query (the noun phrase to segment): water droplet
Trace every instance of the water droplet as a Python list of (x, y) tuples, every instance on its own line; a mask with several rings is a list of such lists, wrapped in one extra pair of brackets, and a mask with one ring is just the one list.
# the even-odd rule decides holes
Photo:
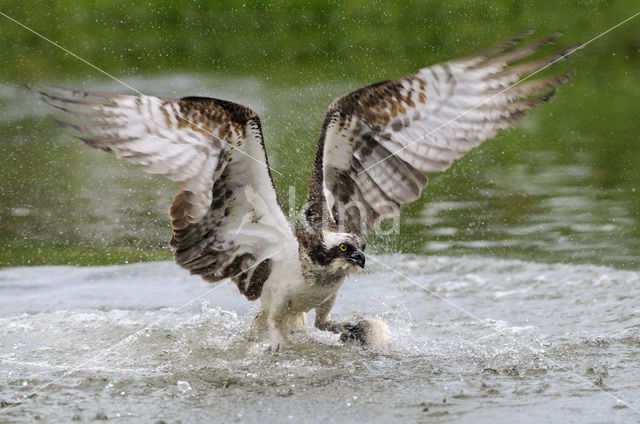
[(192, 390), (192, 389), (189, 383), (185, 381), (177, 381), (176, 386), (177, 384), (178, 389), (184, 393), (185, 393)]

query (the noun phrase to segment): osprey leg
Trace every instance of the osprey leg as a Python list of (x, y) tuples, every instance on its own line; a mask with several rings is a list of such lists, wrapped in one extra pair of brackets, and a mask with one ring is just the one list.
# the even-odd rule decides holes
[(336, 295), (331, 296), (315, 308), (315, 315), (314, 326), (321, 330), (326, 331), (339, 332), (329, 328), (328, 325), (330, 322), (328, 319), (330, 310), (331, 310), (334, 304), (336, 299)]
[(314, 323), (315, 327), (323, 331), (329, 331), (341, 335), (341, 341), (353, 340), (354, 339), (366, 344), (365, 336), (366, 332), (361, 324), (362, 321), (355, 324), (344, 321), (341, 322), (328, 320), (329, 313), (335, 302), (337, 296), (333, 295), (317, 307), (315, 309), (316, 314)]
[(283, 343), (284, 338), (282, 333), (288, 325), (288, 322), (283, 322), (284, 316), (281, 314), (273, 313), (260, 309), (257, 313), (250, 325), (247, 332), (247, 340), (261, 340), (266, 336), (268, 336), (270, 345), (269, 350), (274, 351), (278, 351)]
[(267, 323), (269, 331), (270, 341), (270, 350), (274, 352), (278, 351), (283, 343), (283, 339), (280, 327), (281, 326), (280, 319), (282, 318), (271, 314), (267, 318)]

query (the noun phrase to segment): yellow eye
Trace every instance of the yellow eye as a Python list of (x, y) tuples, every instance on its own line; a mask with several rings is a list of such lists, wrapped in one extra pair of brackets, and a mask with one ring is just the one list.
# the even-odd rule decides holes
[(347, 248), (345, 244), (340, 244), (339, 249), (341, 250), (339, 251), (346, 252), (347, 250)]

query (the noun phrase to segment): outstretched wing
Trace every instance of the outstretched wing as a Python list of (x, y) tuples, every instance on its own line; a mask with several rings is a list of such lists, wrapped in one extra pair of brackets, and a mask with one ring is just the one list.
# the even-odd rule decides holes
[(163, 99), (149, 96), (118, 95), (55, 89), (40, 92), (46, 102), (67, 113), (71, 120), (59, 124), (74, 129), (77, 137), (91, 146), (111, 153), (128, 162), (141, 165), (146, 172), (163, 175), (178, 184), (181, 190), (171, 203), (170, 214), (173, 231), (171, 245), (175, 250), (175, 259), (180, 265), (210, 282), (232, 277), (242, 293), (251, 299), (258, 298), (271, 269), (271, 256), (285, 243), (294, 240), (290, 225), (280, 206), (270, 173), (258, 115), (249, 108), (231, 102), (208, 98)]
[(416, 200), (429, 181), (423, 172), (445, 171), (456, 160), (487, 139), (521, 119), (525, 112), (554, 95), (556, 86), (568, 80), (569, 74), (524, 82), (510, 87), (522, 78), (563, 57), (566, 51), (543, 59), (514, 64), (555, 39), (556, 34), (524, 47), (513, 47), (522, 40), (515, 39), (495, 48), (473, 56), (435, 65), (396, 79), (373, 84), (350, 93), (333, 102), (326, 113), (319, 140), (305, 214), (308, 224), (315, 228), (336, 224), (344, 230), (364, 235), (382, 218), (399, 213), (401, 205)]

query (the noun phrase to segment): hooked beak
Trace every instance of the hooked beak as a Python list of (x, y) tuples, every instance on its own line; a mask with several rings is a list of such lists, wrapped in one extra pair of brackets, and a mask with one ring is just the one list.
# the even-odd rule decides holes
[(357, 250), (347, 257), (347, 261), (350, 263), (360, 266), (362, 268), (364, 268), (365, 264), (365, 255), (363, 251), (358, 249), (359, 250)]

